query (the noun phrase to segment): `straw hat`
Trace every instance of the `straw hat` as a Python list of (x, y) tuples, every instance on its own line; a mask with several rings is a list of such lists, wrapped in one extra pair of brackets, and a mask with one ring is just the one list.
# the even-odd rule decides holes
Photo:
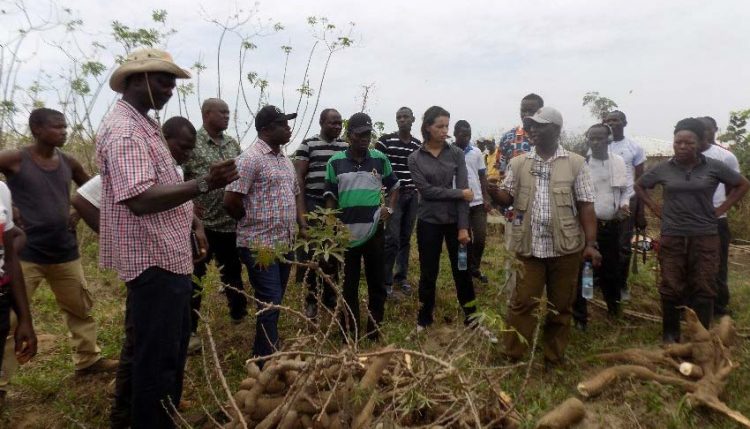
[(189, 72), (175, 64), (171, 55), (165, 51), (152, 48), (146, 48), (132, 52), (118, 68), (112, 74), (109, 82), (111, 89), (119, 93), (124, 92), (126, 78), (133, 74), (148, 72), (163, 72), (172, 74), (177, 78), (186, 79), (191, 77)]

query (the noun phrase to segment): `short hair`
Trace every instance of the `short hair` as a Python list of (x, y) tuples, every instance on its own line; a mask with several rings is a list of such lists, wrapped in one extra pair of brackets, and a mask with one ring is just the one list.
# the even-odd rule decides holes
[(463, 120), (458, 120), (454, 125), (454, 131), (455, 129), (464, 128), (471, 128), (470, 123), (469, 125), (468, 121), (461, 119)]
[(430, 137), (429, 131), (426, 129), (430, 126), (434, 124), (438, 117), (446, 116), (446, 117), (450, 118), (450, 113), (442, 107), (438, 106), (432, 106), (426, 110), (423, 116), (423, 120), (421, 128), (421, 133), (425, 142), (429, 141)]
[(53, 109), (45, 108), (38, 108), (31, 111), (29, 118), (29, 125), (30, 129), (41, 126), (45, 125), (50, 118), (54, 116), (59, 116), (64, 118), (64, 114), (61, 112)]
[(401, 106), (397, 111), (407, 110), (412, 116), (414, 116), (413, 111), (412, 109), (406, 106)]
[(190, 133), (195, 137), (197, 134), (195, 127), (193, 125), (187, 118), (179, 116), (174, 116), (165, 121), (162, 127), (162, 131), (164, 135), (165, 139), (170, 138), (178, 134), (182, 129), (187, 128)]
[(334, 108), (326, 108), (321, 111), (319, 119), (319, 124), (322, 124), (325, 120), (327, 116), (330, 112), (335, 112), (340, 113)]
[(590, 128), (586, 131), (586, 135), (588, 135), (588, 133), (591, 129), (598, 128), (604, 128), (606, 131), (607, 135), (611, 135), (612, 133), (611, 127), (606, 124), (602, 123), (597, 123), (593, 125), (589, 127)]
[(204, 114), (209, 111), (211, 105), (216, 104), (219, 102), (226, 104), (227, 104), (225, 101), (219, 98), (209, 98), (205, 100), (204, 101), (201, 106), (201, 113)]
[(705, 116), (701, 118), (698, 118), (709, 122), (712, 124), (713, 128), (718, 129), (718, 125), (715, 119), (709, 116)]
[(619, 110), (612, 110), (614, 111), (607, 112), (606, 115), (615, 115), (620, 117), (623, 122), (627, 122), (627, 118), (624, 112), (623, 112)]
[(522, 98), (522, 102), (524, 100), (536, 101), (539, 105), (540, 108), (545, 106), (544, 105), (544, 101), (542, 97), (534, 93), (529, 93), (531, 94), (528, 94)]
[(674, 134), (676, 134), (680, 131), (690, 131), (697, 135), (699, 140), (704, 140), (706, 131), (705, 126), (699, 119), (695, 118), (686, 118), (677, 122), (676, 126), (675, 124)]

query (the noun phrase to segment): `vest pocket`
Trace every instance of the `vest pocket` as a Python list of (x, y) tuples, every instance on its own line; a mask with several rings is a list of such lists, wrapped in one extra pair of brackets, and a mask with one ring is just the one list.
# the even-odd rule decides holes
[(571, 188), (553, 188), (553, 200), (556, 207), (557, 214), (561, 222), (568, 218), (574, 218), (575, 216), (572, 192)]
[(560, 230), (562, 232), (558, 235), (559, 241), (559, 249), (563, 252), (572, 252), (578, 250), (582, 242), (582, 231), (578, 221), (576, 218), (569, 217), (569, 218), (560, 218)]

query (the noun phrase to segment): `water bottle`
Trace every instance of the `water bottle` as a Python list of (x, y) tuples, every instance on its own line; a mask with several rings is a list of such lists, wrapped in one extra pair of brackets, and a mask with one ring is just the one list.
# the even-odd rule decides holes
[(458, 263), (458, 269), (462, 271), (463, 271), (467, 270), (468, 256), (467, 246), (462, 244), (461, 244), (458, 251), (458, 257), (457, 255)]
[(593, 269), (592, 265), (590, 261), (586, 261), (583, 267), (581, 284), (582, 286), (582, 297), (588, 300), (592, 300), (594, 295), (593, 282)]

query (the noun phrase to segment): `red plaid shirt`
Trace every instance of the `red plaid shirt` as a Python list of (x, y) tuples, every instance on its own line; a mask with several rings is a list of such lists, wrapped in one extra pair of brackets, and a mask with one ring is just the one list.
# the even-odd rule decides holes
[(166, 211), (137, 217), (123, 202), (142, 193), (156, 184), (177, 184), (183, 181), (177, 171), (175, 162), (160, 136), (157, 123), (139, 113), (127, 102), (119, 100), (110, 114), (106, 117), (98, 134), (96, 147), (97, 161), (102, 176), (102, 193), (100, 227), (100, 265), (116, 270), (121, 278), (126, 281), (133, 280), (149, 267), (156, 266), (177, 274), (191, 274), (193, 269), (190, 236), (193, 209), (191, 201)]
[(240, 179), (226, 186), (226, 191), (244, 194), (243, 203), (246, 215), (237, 224), (237, 246), (251, 248), (265, 247), (274, 248), (277, 244), (287, 246), (292, 244), (296, 233), (296, 196), (299, 191), (295, 170), (290, 160), (282, 153), (274, 154), (268, 144), (259, 139), (236, 159)]

